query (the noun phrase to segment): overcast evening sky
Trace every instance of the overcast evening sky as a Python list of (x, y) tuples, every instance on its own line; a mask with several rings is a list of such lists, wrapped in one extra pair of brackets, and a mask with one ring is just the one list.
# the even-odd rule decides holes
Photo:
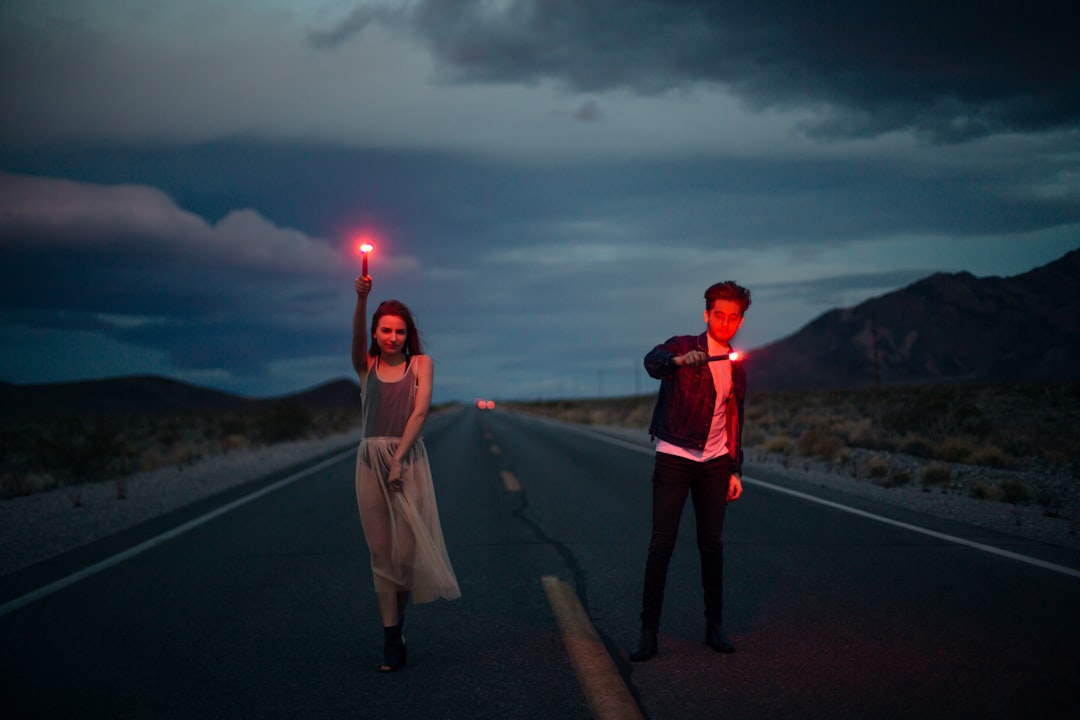
[(435, 368), (435, 401), (631, 394), (656, 388), (640, 367), (644, 352), (671, 335), (701, 332), (704, 288), (730, 278), (751, 288), (754, 300), (737, 344), (747, 351), (785, 337), (830, 308), (851, 306), (939, 271), (1009, 276), (1052, 261), (1080, 245), (1080, 43), (1061, 3), (771, 0), (698, 2), (619, 0), (423, 0), (412, 2), (261, 0), (6, 0), (0, 10), (0, 381), (22, 384), (152, 373), (258, 398), (288, 393), (352, 374), (349, 357), (356, 237), (372, 235), (373, 302), (398, 297), (414, 309)]

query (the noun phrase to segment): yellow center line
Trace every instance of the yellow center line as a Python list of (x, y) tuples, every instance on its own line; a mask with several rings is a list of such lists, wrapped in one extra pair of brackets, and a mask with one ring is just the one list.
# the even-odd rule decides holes
[(502, 471), (501, 474), (502, 479), (506, 488), (509, 492), (521, 492), (521, 486), (519, 482), (512, 472), (508, 471)]
[(563, 639), (593, 715), (598, 720), (641, 720), (643, 716), (583, 608), (575, 592), (569, 584), (553, 576), (544, 576), (542, 583), (557, 620)]
[(497, 445), (492, 444), (490, 447), (490, 451), (493, 455), (497, 455), (501, 454), (501, 448)]

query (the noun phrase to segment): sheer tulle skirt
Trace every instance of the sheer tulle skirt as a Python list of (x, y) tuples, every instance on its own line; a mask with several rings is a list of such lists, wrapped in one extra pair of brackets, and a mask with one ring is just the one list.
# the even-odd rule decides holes
[(393, 453), (398, 443), (398, 438), (375, 437), (362, 439), (357, 453), (356, 476), (356, 494), (365, 537), (369, 548), (376, 593), (411, 591), (413, 603), (430, 602), (438, 598), (457, 599), (461, 593), (444, 544), (428, 458), (421, 438), (416, 441), (403, 468), (403, 490), (394, 492), (385, 485)]

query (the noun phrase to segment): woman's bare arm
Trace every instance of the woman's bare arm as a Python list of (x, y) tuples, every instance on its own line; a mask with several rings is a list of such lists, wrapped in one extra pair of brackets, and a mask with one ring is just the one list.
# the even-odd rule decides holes
[(369, 340), (366, 321), (366, 301), (371, 289), (371, 278), (367, 276), (357, 277), (354, 283), (357, 297), (353, 320), (353, 332), (351, 356), (353, 366), (361, 382), (365, 380), (371, 361), (367, 351), (367, 347)]

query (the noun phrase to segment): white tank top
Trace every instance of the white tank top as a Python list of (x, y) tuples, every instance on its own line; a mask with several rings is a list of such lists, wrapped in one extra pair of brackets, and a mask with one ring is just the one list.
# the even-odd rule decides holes
[(378, 359), (368, 372), (362, 390), (363, 438), (386, 437), (400, 438), (414, 409), (417, 383), (411, 364), (407, 359), (406, 371), (399, 380), (387, 382), (378, 377), (379, 360)]

